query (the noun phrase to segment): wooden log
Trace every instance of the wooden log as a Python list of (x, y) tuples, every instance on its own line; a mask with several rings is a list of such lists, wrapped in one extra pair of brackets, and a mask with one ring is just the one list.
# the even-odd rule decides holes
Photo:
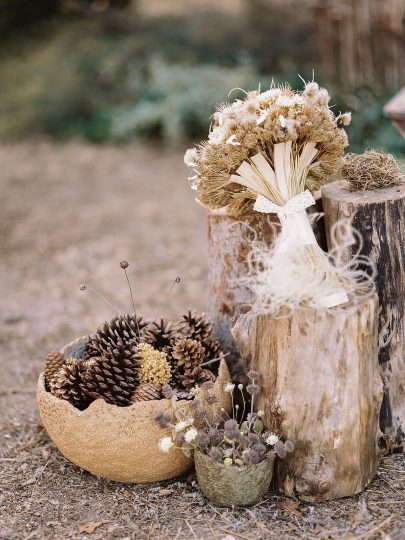
[[(228, 366), (234, 379), (238, 381), (244, 368), (240, 361), (237, 346), (231, 332), (233, 318), (250, 310), (253, 299), (253, 295), (249, 289), (241, 284), (240, 279), (246, 275), (249, 269), (248, 258), (253, 241), (261, 242), (270, 247), (279, 228), (279, 221), (275, 215), (268, 215), (254, 212), (238, 217), (232, 217), (222, 210), (209, 212), (208, 217), (208, 260), (209, 264), (208, 279), (208, 306), (207, 311), (214, 325), (214, 336), (221, 342), (223, 349), (230, 353), (228, 357)], [(320, 246), (326, 250), (326, 240), (323, 219), (314, 221), (313, 226), (315, 235)], [(316, 214), (322, 211), (322, 200), (318, 197), (317, 204), (310, 208), (310, 213)]]
[[(326, 231), (329, 246), (331, 242), (331, 227), (341, 219), (351, 219), (354, 227), (361, 235), (363, 240), (361, 254), (370, 258), (377, 269), (376, 287), (380, 302), (379, 325), (380, 344), (388, 343), (380, 349), (379, 358), (385, 381), (384, 399), (380, 417), (381, 430), (386, 434), (395, 437), (395, 447), (404, 449), (405, 442), (405, 184), (375, 191), (350, 192), (342, 180), (326, 186), (322, 189)], [(351, 256), (358, 246), (353, 246), (347, 256)]]
[(282, 492), (311, 502), (353, 495), (362, 491), (369, 483), (377, 471), (379, 456), (379, 414), (382, 398), (382, 381), (378, 366), (377, 319), (378, 298), (375, 293), (371, 297), (358, 299), (344, 308), (331, 311), (317, 310), (302, 307), (277, 318), (252, 311), (239, 317), (232, 329), (246, 367), (260, 371), (262, 388), (258, 396), (257, 409), (263, 409), (265, 426), (276, 433), (284, 420), (289, 422), (288, 436), (295, 444), (295, 451), (284, 460), (279, 461), (276, 473), (276, 485)]

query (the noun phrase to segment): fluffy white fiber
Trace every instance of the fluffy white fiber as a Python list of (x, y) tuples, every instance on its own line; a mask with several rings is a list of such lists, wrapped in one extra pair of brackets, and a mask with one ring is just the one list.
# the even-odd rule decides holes
[[(265, 247), (260, 243), (253, 244), (249, 259), (249, 274), (240, 281), (254, 293), (255, 300), (253, 308), (259, 312), (268, 313), (279, 316), (299, 306), (304, 306), (316, 309), (325, 308), (325, 300), (343, 290), (350, 299), (357, 295), (370, 294), (373, 290), (375, 267), (369, 259), (361, 255), (362, 240), (358, 232), (346, 221), (337, 222), (332, 230), (333, 248), (327, 256), (317, 244), (303, 246), (295, 250), (284, 251), (279, 249), (279, 242), (277, 238), (272, 248)], [(355, 245), (356, 252), (352, 258), (348, 255)]]

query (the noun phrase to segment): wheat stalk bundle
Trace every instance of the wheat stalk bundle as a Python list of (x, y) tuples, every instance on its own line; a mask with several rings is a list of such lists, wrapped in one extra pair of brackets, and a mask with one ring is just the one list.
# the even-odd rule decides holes
[[(275, 283), (288, 282), (286, 272), (296, 285), (298, 302), (315, 307), (332, 307), (348, 302), (348, 295), (355, 287), (350, 277), (333, 263), (317, 244), (305, 209), (315, 203), (311, 193), (319, 188), (339, 167), (339, 161), (348, 142), (344, 127), (350, 123), (351, 115), (346, 113), (335, 116), (329, 106), (330, 96), (326, 89), (320, 88), (316, 82), (308, 82), (302, 92), (296, 92), (287, 86), (271, 88), (263, 93), (256, 91), (247, 93), (245, 99), (222, 105), (214, 115), (213, 123), (207, 141), (186, 152), (185, 163), (194, 170), (190, 177), (192, 188), (198, 191), (197, 201), (211, 209), (225, 208), (229, 214), (238, 215), (254, 210), (261, 212), (278, 214), (282, 230), (271, 252), (254, 251), (260, 261), (261, 274), (256, 281), (251, 280), (252, 286), (261, 297), (260, 302), (273, 297)], [(312, 287), (300, 287), (310, 275)], [(284, 287), (286, 304), (291, 303), (288, 288)], [(271, 302), (265, 301), (266, 309), (272, 309)], [(277, 309), (283, 303), (278, 300)]]

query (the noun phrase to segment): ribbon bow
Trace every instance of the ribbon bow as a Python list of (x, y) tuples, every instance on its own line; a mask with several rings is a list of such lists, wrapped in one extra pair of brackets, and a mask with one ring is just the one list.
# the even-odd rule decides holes
[(299, 213), (315, 203), (315, 201), (309, 190), (305, 190), (305, 191), (288, 200), (285, 205), (281, 206), (274, 203), (262, 195), (258, 195), (253, 208), (257, 211), (263, 213), (274, 213), (278, 215), (281, 225), (285, 222), (288, 216)]

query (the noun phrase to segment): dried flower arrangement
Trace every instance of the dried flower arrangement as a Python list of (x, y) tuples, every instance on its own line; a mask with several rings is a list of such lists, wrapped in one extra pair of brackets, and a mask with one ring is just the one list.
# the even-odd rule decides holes
[[(214, 122), (207, 141), (186, 152), (185, 163), (193, 169), (192, 186), (198, 193), (197, 201), (211, 209), (224, 208), (230, 214), (239, 215), (253, 210), (267, 214), (274, 213), (279, 218), (281, 230), (271, 250), (254, 245), (251, 256), (253, 273), (246, 279), (257, 299), (255, 308), (276, 314), (284, 306), (291, 308), (301, 305), (317, 308), (331, 308), (348, 302), (350, 294), (359, 287), (351, 268), (337, 267), (332, 259), (318, 245), (305, 209), (315, 203), (311, 191), (317, 190), (329, 176), (338, 171), (341, 157), (348, 142), (344, 127), (350, 123), (351, 115), (346, 113), (335, 116), (329, 106), (330, 96), (326, 89), (320, 88), (316, 82), (308, 82), (302, 92), (293, 91), (287, 86), (271, 88), (263, 93), (256, 91), (247, 93), (245, 100), (223, 105), (214, 113)], [(280, 279), (276, 278), (287, 274), (289, 282), (298, 283), (293, 297), (287, 285), (280, 287)]]
[[(232, 383), (227, 383), (223, 389), (231, 395), (233, 407), (231, 416), (222, 408), (218, 408), (216, 396), (209, 390), (213, 383), (205, 383), (206, 394), (199, 394), (197, 398), (187, 406), (173, 407), (174, 417), (162, 410), (156, 414), (156, 420), (162, 429), (171, 429), (171, 436), (162, 437), (159, 444), (161, 451), (167, 453), (174, 449), (181, 449), (185, 455), (190, 456), (194, 452), (197, 476), (201, 489), (212, 500), (218, 504), (226, 505), (252, 504), (262, 497), (269, 486), (271, 479), (273, 464), (275, 456), (284, 459), (286, 455), (294, 450), (294, 443), (266, 430), (262, 421), (263, 411), (255, 411), (255, 396), (260, 392), (259, 373), (255, 371), (248, 371), (249, 384), (245, 387), (240, 383), (237, 387)], [(236, 391), (240, 392), (242, 410), (236, 402)], [(246, 402), (245, 391), (250, 395), (250, 407)], [(252, 490), (246, 483), (249, 479), (254, 485)], [(238, 470), (235, 479), (230, 469)], [(258, 465), (258, 476), (253, 472)], [(281, 427), (287, 428), (286, 421)], [(239, 482), (243, 479), (243, 489)], [(209, 481), (205, 477), (208, 471)], [(264, 474), (264, 483), (260, 478)], [(260, 497), (257, 490), (259, 485)]]
[(350, 191), (359, 191), (380, 189), (399, 184), (403, 182), (405, 178), (401, 171), (401, 166), (399, 161), (395, 159), (394, 155), (370, 149), (361, 154), (349, 153), (343, 157), (340, 172), (342, 178), (348, 182)]
[[(82, 411), (94, 400), (100, 398), (108, 403), (119, 406), (128, 406), (135, 402), (162, 399), (174, 393), (179, 399), (193, 399), (192, 389), (208, 381), (215, 381), (218, 371), (219, 361), (225, 357), (218, 342), (211, 338), (212, 325), (204, 313), (189, 310), (179, 321), (174, 322), (163, 319), (154, 322), (146, 321), (136, 315), (134, 307), (134, 314), (119, 315), (101, 326), (78, 351), (68, 352), (71, 356), (66, 359), (61, 352), (51, 351), (45, 359), (44, 375), (46, 388), (57, 397), (68, 401)], [(128, 263), (124, 260), (121, 264), (128, 280), (126, 270)], [(81, 290), (87, 289), (83, 284)]]
[[(192, 451), (197, 449), (209, 455), (214, 461), (222, 462), (224, 466), (240, 466), (257, 464), (274, 454), (281, 458), (285, 457), (287, 452), (292, 452), (294, 448), (292, 441), (284, 441), (276, 435), (265, 430), (261, 419), (263, 411), (254, 412), (255, 404), (255, 396), (259, 393), (261, 388), (258, 381), (261, 375), (257, 372), (252, 370), (247, 373), (250, 382), (246, 387), (241, 384), (227, 383), (224, 387), (225, 392), (230, 393), (232, 401), (232, 417), (225, 410), (217, 409), (217, 398), (209, 391), (213, 384), (208, 382), (203, 385), (208, 389), (207, 396), (196, 399), (186, 407), (175, 407), (175, 420), (165, 412), (159, 412), (156, 416), (156, 420), (161, 428), (172, 430), (172, 436), (161, 438), (160, 447), (163, 452), (168, 452), (172, 447), (179, 448), (187, 455), (191, 455)], [(243, 409), (236, 403), (235, 388), (239, 391)], [(245, 395), (245, 390), (250, 396), (250, 412)]]
[(351, 118), (350, 112), (335, 117), (328, 105), (330, 97), (326, 89), (320, 88), (316, 82), (309, 82), (303, 92), (295, 92), (287, 86), (272, 88), (264, 92), (256, 91), (247, 93), (245, 101), (237, 100), (231, 104), (222, 104), (214, 115), (214, 122), (207, 141), (186, 152), (185, 163), (193, 168), (192, 187), (198, 191), (198, 201), (209, 208), (226, 208), (229, 213), (237, 215), (252, 210), (258, 194), (282, 204), (306, 189), (313, 191), (319, 189), (326, 178), (337, 171), (339, 159), (348, 143), (346, 132), (341, 126), (349, 125)]

